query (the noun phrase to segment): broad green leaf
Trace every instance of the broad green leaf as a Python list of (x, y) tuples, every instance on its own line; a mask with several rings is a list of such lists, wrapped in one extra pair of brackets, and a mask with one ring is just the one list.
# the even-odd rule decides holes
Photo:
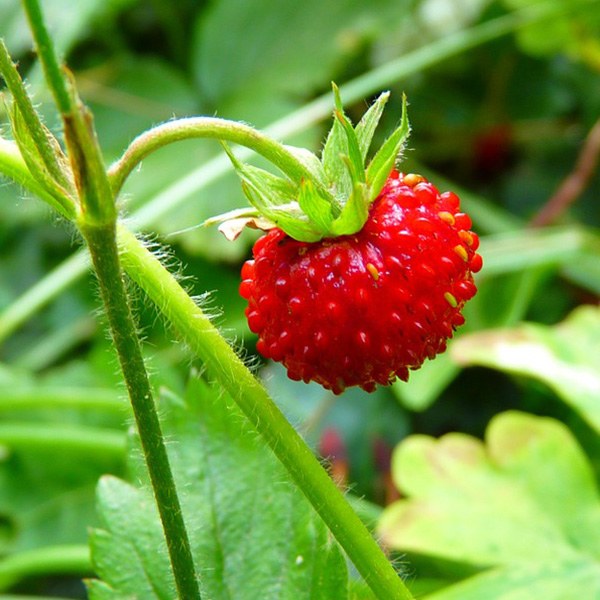
[[(173, 441), (169, 446), (170, 458), (182, 497), (182, 507), (189, 528), (193, 553), (201, 579), (202, 596), (213, 599), (267, 600), (274, 598), (335, 600), (347, 597), (347, 574), (344, 559), (320, 520), (300, 492), (293, 486), (279, 463), (253, 432), (249, 431), (238, 409), (221, 393), (198, 380), (192, 379), (184, 402), (175, 396), (163, 397), (165, 435)], [(116, 598), (117, 591), (125, 597), (141, 589), (143, 599), (171, 599), (169, 592), (172, 580), (162, 542), (157, 543), (160, 527), (154, 507), (146, 503), (150, 495), (146, 489), (136, 490), (127, 484), (110, 479), (109, 484), (115, 491), (108, 496), (106, 479), (99, 491), (100, 511), (104, 518), (104, 528), (96, 532), (92, 539), (92, 557), (105, 584), (99, 592), (92, 586), (95, 599)], [(124, 567), (120, 548), (129, 539), (127, 551), (134, 567)], [(140, 479), (146, 479), (139, 457), (133, 468)], [(112, 595), (106, 593), (106, 585), (110, 586)]]
[(556, 600), (582, 600), (586, 598), (597, 598), (600, 594), (600, 569), (597, 562), (582, 556), (576, 561), (550, 561), (546, 563), (517, 564), (507, 568), (493, 569), (432, 594), (425, 596), (423, 600), (504, 600), (509, 599), (528, 600), (533, 599)]
[(168, 558), (166, 545), (153, 496), (148, 489), (138, 489), (116, 478), (106, 476), (99, 482), (97, 498), (101, 525), (91, 533), (90, 540), (93, 564), (97, 575), (103, 579), (103, 586), (94, 581), (90, 589), (90, 600), (103, 600), (109, 598), (121, 598), (168, 599), (176, 597), (175, 586)]
[(583, 417), (591, 426), (600, 432), (600, 307), (584, 306), (577, 309), (563, 322), (555, 326), (526, 323), (512, 329), (481, 332), (463, 336), (452, 345), (452, 357), (462, 365), (480, 365), (520, 375), (531, 376), (544, 382)]
[[(546, 591), (549, 595), (522, 596), (576, 600), (586, 597), (587, 588), (579, 574), (586, 572), (600, 579), (600, 541), (596, 533), (600, 525), (600, 498), (592, 467), (568, 429), (557, 421), (512, 411), (495, 416), (487, 429), (485, 443), (465, 434), (451, 433), (437, 439), (422, 435), (412, 435), (399, 445), (393, 457), (392, 470), (396, 484), (406, 497), (385, 509), (378, 530), (387, 545), (397, 550), (471, 565), (483, 569), (492, 569), (458, 584), (467, 587), (472, 584), (480, 595), (448, 595), (447, 598), (508, 598), (495, 591), (504, 577), (503, 594), (516, 594), (523, 581), (510, 585), (511, 575), (522, 569), (529, 570), (537, 589)], [(557, 570), (562, 572), (570, 585), (555, 577)], [(447, 599), (443, 591), (431, 597)], [(487, 576), (490, 582), (476, 587)], [(495, 572), (504, 576), (495, 578)]]
[(196, 75), (198, 86), (217, 107), (229, 97), (264, 89), (271, 96), (305, 95), (332, 80), (340, 65), (353, 59), (363, 43), (368, 43), (379, 29), (392, 21), (401, 22), (409, 2), (392, 3), (377, 0), (367, 3), (354, 0), (341, 0), (334, 2), (310, 0), (300, 3), (293, 0), (259, 0), (252, 2), (234, 2), (216, 0), (199, 17), (196, 29), (196, 42), (192, 55), (194, 63), (192, 72)]

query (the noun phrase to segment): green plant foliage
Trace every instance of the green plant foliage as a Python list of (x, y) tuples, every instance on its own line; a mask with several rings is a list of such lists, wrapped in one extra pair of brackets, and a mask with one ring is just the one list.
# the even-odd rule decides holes
[[(590, 5), (581, 7), (574, 3), (564, 0), (566, 6), (575, 4), (576, 9), (562, 19), (557, 19), (545, 24), (524, 28), (518, 35), (519, 42), (525, 51), (537, 55), (551, 55), (558, 51), (565, 50), (571, 55), (579, 60), (588, 61), (593, 65), (598, 65), (600, 58), (600, 45), (598, 41), (600, 34), (600, 18), (596, 7)], [(516, 9), (530, 6), (536, 4), (530, 0), (504, 0), (505, 4), (511, 8)]]
[(411, 436), (401, 443), (394, 455), (392, 469), (395, 481), (407, 498), (390, 505), (385, 511), (379, 525), (379, 531), (387, 545), (397, 550), (464, 563), (483, 571), (479, 574), (426, 598), (444, 599), (506, 598), (505, 594), (523, 594), (528, 598), (540, 597), (571, 600), (598, 595), (600, 545), (595, 533), (600, 523), (600, 499), (594, 473), (588, 460), (567, 428), (553, 419), (537, 417), (514, 411), (497, 415), (488, 426), (485, 443), (461, 433), (447, 434), (438, 440), (424, 435)]
[(510, 330), (493, 330), (465, 336), (453, 346), (453, 358), (464, 365), (481, 365), (519, 375), (533, 377), (545, 383), (553, 389), (559, 397), (575, 409), (591, 426), (600, 432), (600, 405), (598, 401), (600, 394), (600, 308), (589, 306), (577, 308), (564, 322), (554, 326), (546, 326), (527, 322)]
[[(347, 574), (344, 560), (337, 547), (329, 538), (323, 525), (298, 490), (294, 488), (269, 450), (244, 424), (241, 415), (228, 398), (200, 380), (191, 378), (185, 400), (169, 395), (162, 398), (165, 435), (178, 443), (170, 445), (170, 457), (182, 496), (183, 511), (191, 531), (191, 542), (200, 575), (203, 595), (212, 598), (297, 598), (324, 599), (346, 598)], [(98, 497), (101, 526), (92, 536), (92, 556), (97, 572), (103, 581), (90, 583), (91, 599), (135, 597), (171, 599), (173, 583), (159, 522), (148, 488), (139, 489), (113, 478), (101, 481)], [(145, 477), (145, 470), (139, 459), (133, 471), (140, 477)]]
[[(127, 225), (138, 231), (243, 355), (313, 451), (342, 473), (352, 505), (372, 530), (384, 510), (379, 531), (399, 553), (392, 555), (416, 597), (434, 600), (585, 600), (599, 596), (598, 501), (600, 402), (600, 255), (599, 170), (591, 171), (576, 196), (566, 199), (554, 222), (536, 228), (527, 226), (578, 167), (579, 156), (600, 115), (599, 0), (341, 0), (227, 0), (195, 1), (54, 0), (40, 2), (59, 54), (74, 75), (81, 97), (92, 110), (106, 165), (118, 159), (137, 134), (175, 117), (206, 115), (237, 119), (264, 129), (296, 155), (317, 183), (333, 184), (345, 199), (354, 193), (349, 219), (365, 217), (360, 191), (353, 188), (349, 171), (359, 163), (389, 166), (392, 152), (373, 161), (374, 153), (401, 121), (403, 93), (409, 102), (411, 137), (403, 153), (402, 170), (423, 174), (442, 191), (455, 190), (480, 237), (484, 267), (475, 280), (479, 290), (446, 352), (400, 382), (369, 395), (354, 389), (335, 399), (316, 386), (289, 381), (280, 365), (258, 359), (238, 290), (239, 268), (258, 232), (245, 231), (234, 244), (203, 222), (223, 212), (253, 216), (229, 160), (215, 140), (185, 140), (147, 157), (128, 179), (116, 202)], [(82, 579), (92, 574), (85, 550), (91, 528), (96, 572), (88, 592), (95, 599), (174, 598), (174, 581), (137, 443), (126, 444), (132, 421), (113, 348), (107, 338), (94, 276), (88, 276), (75, 229), (56, 216), (60, 192), (48, 170), (49, 154), (38, 148), (4, 83), (0, 84), (0, 205), (0, 590), (2, 598), (85, 598)], [(261, 598), (375, 598), (366, 584), (350, 574), (325, 528), (227, 398), (188, 375), (204, 365), (174, 335), (132, 282), (128, 282), (154, 390), (162, 390), (161, 413), (206, 598)], [(63, 129), (34, 51), (20, 0), (1, 0), (0, 30), (48, 134), (62, 142)], [(305, 181), (295, 201), (322, 230), (338, 216)], [(338, 119), (328, 140), (326, 131), (334, 104), (330, 81), (340, 84), (344, 115), (356, 126), (357, 144), (348, 141), (348, 126)], [(252, 169), (278, 170), (233, 144), (231, 150)], [(406, 496), (398, 503), (390, 472), (390, 452), (406, 437), (393, 459), (393, 477)], [(23, 157), (37, 180), (33, 187), (30, 173), (13, 185)], [(505, 410), (532, 411), (570, 424), (573, 434), (556, 421)], [(340, 444), (330, 452), (323, 440), (332, 431)], [(63, 550), (62, 561), (48, 562), (44, 554)], [(325, 174), (316, 156), (331, 156)]]

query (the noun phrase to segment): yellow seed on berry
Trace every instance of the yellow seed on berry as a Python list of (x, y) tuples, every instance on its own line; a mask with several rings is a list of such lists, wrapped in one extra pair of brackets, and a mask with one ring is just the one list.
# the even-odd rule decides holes
[(467, 251), (464, 246), (460, 245), (458, 245), (454, 247), (454, 251), (463, 261), (467, 262), (468, 260), (468, 255)]
[(440, 211), (438, 214), (439, 218), (443, 221), (452, 226), (455, 224), (455, 219), (453, 214), (447, 211)]
[(458, 306), (458, 302), (453, 294), (449, 292), (445, 292), (444, 295), (445, 299), (452, 308), (456, 308)]
[(376, 281), (378, 281), (380, 276), (379, 272), (375, 266), (371, 263), (366, 263), (366, 268), (369, 273), (373, 278)]
[(420, 175), (412, 173), (410, 173), (405, 175), (403, 179), (403, 183), (411, 187), (413, 187), (419, 183), (426, 181), (424, 177)]
[(462, 241), (464, 241), (468, 246), (472, 246), (474, 242), (474, 239), (472, 234), (468, 231), (464, 230), (459, 230), (458, 234)]

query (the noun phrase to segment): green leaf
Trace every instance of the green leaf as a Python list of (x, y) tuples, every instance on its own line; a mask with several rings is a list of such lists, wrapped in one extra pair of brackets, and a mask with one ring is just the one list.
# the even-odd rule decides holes
[(600, 541), (596, 533), (600, 525), (600, 499), (593, 469), (571, 433), (561, 422), (512, 411), (496, 416), (489, 425), (484, 443), (466, 434), (450, 433), (437, 440), (425, 435), (412, 435), (399, 445), (393, 456), (392, 469), (394, 480), (406, 498), (392, 504), (385, 511), (379, 525), (379, 531), (387, 545), (397, 550), (458, 562), (489, 570), (457, 585), (431, 596), (436, 599), (465, 598), (485, 598), (490, 600), (517, 596), (528, 571), (535, 588), (548, 593), (522, 596), (575, 600), (590, 596), (586, 581), (600, 581)]
[(366, 180), (369, 187), (369, 200), (372, 201), (378, 196), (395, 164), (398, 159), (410, 132), (410, 128), (408, 120), (406, 107), (407, 103), (405, 95), (403, 96), (402, 113), (400, 125), (396, 129), (377, 152), (367, 167), (366, 176)]
[(579, 600), (583, 598), (595, 598), (600, 594), (599, 571), (598, 563), (583, 556), (575, 561), (562, 561), (516, 565), (507, 570), (503, 568), (490, 570), (427, 596), (423, 600), (502, 600), (509, 598), (556, 600)]
[(511, 373), (533, 377), (547, 384), (567, 403), (578, 412), (596, 431), (600, 431), (600, 327), (600, 307), (584, 306), (575, 310), (564, 322), (552, 327), (527, 322), (514, 328), (475, 333), (463, 336), (452, 345), (452, 357), (463, 365), (481, 365)]
[[(173, 396), (164, 396), (163, 401), (165, 435), (174, 442), (169, 445), (170, 459), (182, 497), (182, 507), (190, 533), (193, 554), (200, 574), (203, 598), (241, 600), (285, 598), (335, 600), (347, 597), (347, 575), (344, 558), (330, 538), (324, 525), (266, 446), (249, 430), (235, 405), (219, 391), (196, 379), (191, 379), (185, 401)], [(150, 600), (172, 598), (172, 579), (156, 512), (147, 489), (137, 490), (113, 479), (104, 479), (99, 489), (99, 503), (104, 526), (92, 536), (92, 557), (105, 584), (99, 592), (92, 586), (92, 600), (134, 596)], [(139, 456), (133, 467), (138, 479), (146, 478)]]
[(356, 136), (362, 157), (363, 164), (365, 162), (374, 134), (389, 98), (390, 92), (383, 92), (371, 106), (363, 116), (355, 129)]
[(126, 597), (165, 600), (176, 597), (175, 585), (168, 558), (166, 545), (152, 494), (146, 489), (138, 489), (116, 478), (106, 476), (101, 479), (97, 493), (98, 510), (100, 517), (100, 527), (91, 532), (90, 539), (93, 564), (96, 572), (104, 581), (105, 586), (90, 588), (90, 600), (98, 600), (107, 598)]

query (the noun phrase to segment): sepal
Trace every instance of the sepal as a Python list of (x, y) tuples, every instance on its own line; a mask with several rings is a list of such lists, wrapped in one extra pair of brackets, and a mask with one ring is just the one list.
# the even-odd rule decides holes
[(299, 180), (292, 180), (240, 162), (224, 143), (224, 148), (241, 180), (244, 193), (258, 213), (236, 217), (236, 224), (257, 226), (257, 217), (284, 230), (286, 234), (300, 241), (312, 242), (331, 237), (354, 234), (362, 228), (367, 220), (371, 204), (377, 198), (396, 163), (408, 137), (410, 129), (406, 112), (406, 100), (403, 96), (401, 121), (398, 127), (375, 154), (367, 168), (365, 165), (373, 137), (389, 98), (389, 92), (382, 93), (354, 127), (344, 111), (339, 89), (333, 84), (334, 104), (333, 123), (323, 148), (320, 161), (313, 153), (303, 149), (287, 146), (287, 150), (294, 155), (306, 175)]
[(374, 201), (381, 191), (387, 179), (400, 157), (402, 151), (410, 133), (410, 126), (408, 121), (406, 96), (403, 95), (401, 123), (382, 146), (372, 159), (366, 171), (366, 180), (369, 187), (369, 198), (370, 202)]

